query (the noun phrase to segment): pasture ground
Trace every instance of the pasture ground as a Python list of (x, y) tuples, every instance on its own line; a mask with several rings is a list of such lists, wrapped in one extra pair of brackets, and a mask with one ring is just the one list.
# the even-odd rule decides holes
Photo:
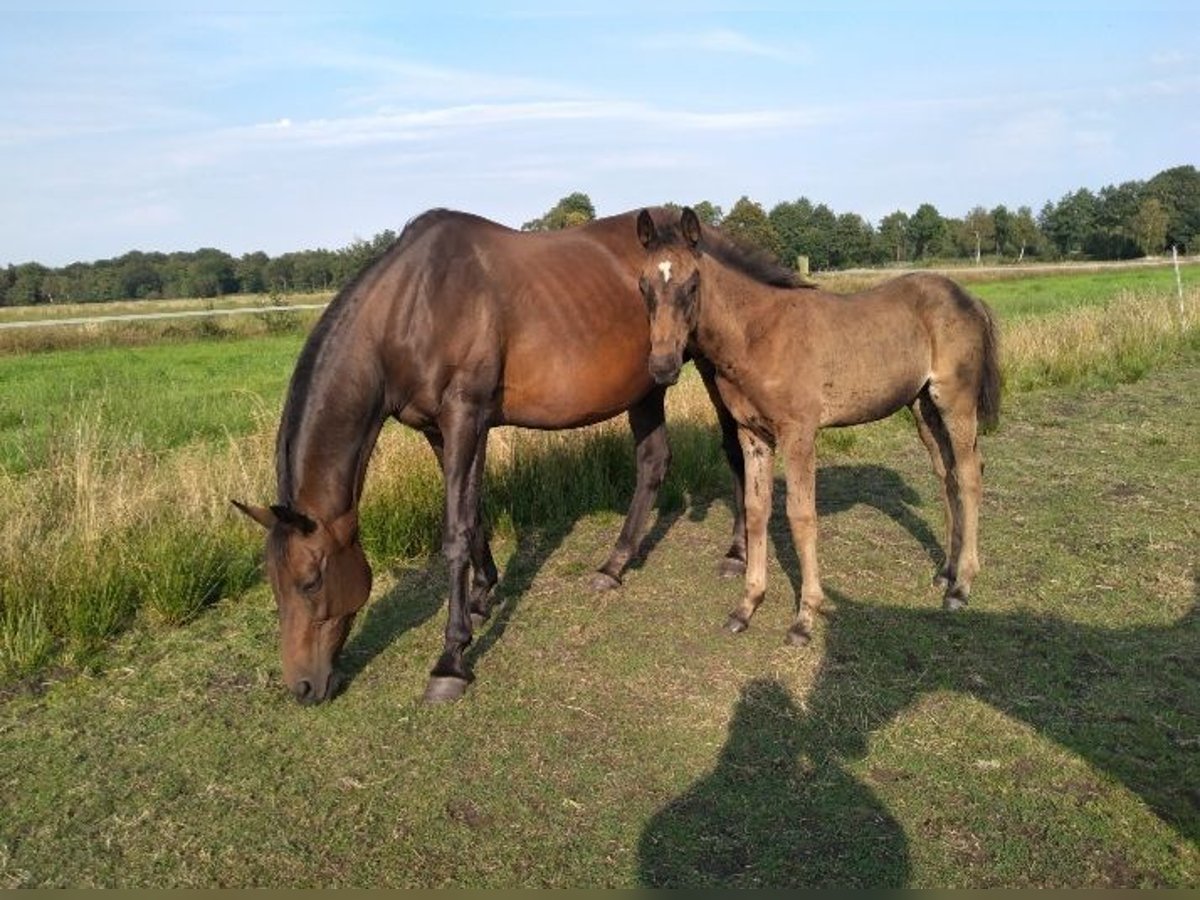
[(929, 579), (941, 554), (941, 511), (927, 457), (902, 417), (855, 430), (856, 438), (822, 444), (818, 489), (824, 583), (831, 602), (811, 647), (801, 652), (783, 645), (798, 577), (777, 487), (768, 598), (748, 633), (734, 638), (718, 628), (741, 586), (713, 574), (731, 525), (725, 496), (686, 496), (660, 514), (622, 591), (595, 596), (585, 586), (620, 525), (613, 511), (586, 511), (562, 529), (519, 528), (496, 544), (503, 571), (498, 609), (471, 649), (478, 680), (461, 704), (426, 709), (418, 699), (441, 640), (444, 568), (438, 559), (384, 569), (346, 649), (350, 684), (332, 704), (305, 710), (285, 696), (279, 680), (273, 604), (265, 586), (218, 603), (184, 628), (136, 628), (120, 638), (98, 674), (44, 675), (0, 700), (0, 886), (792, 886), (1025, 887), (1195, 886), (1200, 880), (1200, 613), (1200, 439), (1200, 368), (1193, 364), (1158, 369), (1134, 384), (1009, 395), (999, 431), (982, 439), (986, 462), (981, 551), (984, 565), (968, 611), (945, 615)]

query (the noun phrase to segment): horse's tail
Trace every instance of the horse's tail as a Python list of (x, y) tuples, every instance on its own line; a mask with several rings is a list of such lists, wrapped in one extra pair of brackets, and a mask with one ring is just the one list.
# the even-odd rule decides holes
[(985, 431), (995, 428), (999, 420), (1002, 389), (1003, 384), (999, 358), (998, 333), (994, 316), (987, 305), (975, 297), (978, 310), (982, 319), (982, 373), (977, 400), (977, 415), (979, 423)]

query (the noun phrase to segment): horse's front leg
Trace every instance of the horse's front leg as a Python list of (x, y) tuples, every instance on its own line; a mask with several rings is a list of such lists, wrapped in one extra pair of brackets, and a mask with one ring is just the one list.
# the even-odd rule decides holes
[(806, 645), (810, 640), (816, 614), (824, 603), (824, 595), (820, 580), (817, 556), (817, 516), (815, 490), (816, 467), (815, 452), (815, 429), (805, 428), (793, 435), (789, 435), (783, 446), (787, 496), (787, 511), (792, 537), (800, 559), (802, 584), (796, 618), (788, 633), (787, 642), (799, 646)]
[(739, 428), (738, 435), (744, 457), (745, 475), (744, 501), (746, 530), (746, 567), (744, 592), (741, 603), (728, 615), (725, 628), (735, 633), (745, 631), (754, 613), (765, 597), (767, 558), (767, 530), (770, 516), (773, 484), (773, 450), (767, 442), (746, 428)]
[[(482, 504), (476, 504), (476, 517), (472, 537), (470, 552), (471, 570), (471, 593), (469, 610), (474, 630), (478, 630), (491, 615), (491, 593), (498, 581), (498, 571), (491, 551), (486, 528), (482, 520)], [(479, 440), (471, 476), (475, 481), (475, 490), (478, 496), (482, 496), (482, 481), (484, 469), (484, 457), (487, 444), (486, 440)], [(424, 433), (436, 456), (440, 469), (445, 477), (443, 441), (440, 432), (432, 431)]]
[(482, 411), (464, 404), (449, 409), (439, 424), (444, 443), (442, 456), (445, 484), (443, 552), (449, 569), (448, 615), (443, 652), (431, 673), (424, 697), (425, 702), (434, 703), (455, 700), (462, 696), (473, 677), (464, 664), (464, 653), (472, 639), (473, 629), (470, 611), (470, 565), (473, 552), (478, 552), (479, 508), (487, 429)]
[(608, 559), (593, 576), (591, 584), (594, 590), (608, 590), (620, 587), (623, 574), (635, 552), (648, 513), (654, 502), (669, 467), (671, 456), (666, 432), (664, 402), (665, 388), (657, 388), (628, 410), (628, 416), (636, 447), (637, 480), (634, 494), (622, 529)]

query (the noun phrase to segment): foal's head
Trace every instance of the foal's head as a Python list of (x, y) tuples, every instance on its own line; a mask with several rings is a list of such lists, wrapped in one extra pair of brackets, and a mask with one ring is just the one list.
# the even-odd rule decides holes
[(684, 208), (678, 230), (672, 227), (657, 229), (648, 211), (643, 210), (637, 218), (637, 233), (642, 246), (648, 251), (639, 281), (641, 291), (649, 310), (651, 346), (649, 361), (649, 372), (658, 384), (674, 384), (678, 378), (688, 340), (698, 321), (700, 275), (699, 271), (701, 228), (698, 218), (691, 208)]
[(239, 509), (267, 529), (266, 566), (278, 608), (280, 627), (280, 645), (284, 682), (299, 702), (310, 705), (332, 698), (340, 683), (333, 665), (344, 644), (356, 614), (368, 598), (372, 580), (371, 570), (358, 539), (357, 514), (352, 510), (330, 523), (321, 523), (285, 506), (259, 507), (234, 502)]

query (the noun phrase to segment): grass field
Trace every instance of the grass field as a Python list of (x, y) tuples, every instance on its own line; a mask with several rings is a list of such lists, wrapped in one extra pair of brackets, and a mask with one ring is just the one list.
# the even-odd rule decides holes
[[(832, 608), (807, 652), (783, 646), (798, 569), (777, 509), (769, 598), (749, 633), (736, 639), (717, 628), (740, 589), (712, 573), (728, 537), (727, 478), (696, 382), (681, 383), (669, 400), (676, 465), (641, 559), (618, 594), (591, 595), (585, 582), (615, 536), (632, 484), (632, 454), (621, 424), (549, 436), (504, 429), (493, 437), (487, 496), (502, 568), (501, 607), (471, 650), (478, 681), (463, 704), (426, 710), (417, 699), (440, 642), (446, 574), (435, 555), (440, 490), (430, 453), (401, 428), (385, 431), (367, 486), (364, 529), (378, 584), (346, 650), (347, 692), (318, 710), (295, 707), (280, 687), (273, 604), (255, 569), (262, 535), (228, 510), (227, 496), (268, 499), (274, 421), (300, 335), (0, 357), (0, 384), (32, 396), (59, 371), (61, 419), (6, 422), (3, 447), (44, 447), (7, 456), (0, 478), (0, 645), (8, 685), (0, 694), (0, 884), (8, 886), (400, 885), (405, 886), (869, 885), (874, 886), (1192, 886), (1200, 879), (1200, 801), (1195, 780), (1200, 740), (1197, 406), (1178, 402), (1200, 390), (1200, 299), (1191, 287), (1182, 321), (1171, 294), (1121, 288), (1038, 317), (1000, 310), (1009, 390), (1000, 431), (984, 438), (983, 570), (966, 614), (947, 617), (927, 581), (941, 552), (940, 513), (927, 459), (903, 417), (823, 436), (818, 487), (823, 571)], [(221, 405), (244, 413), (219, 428)]]

